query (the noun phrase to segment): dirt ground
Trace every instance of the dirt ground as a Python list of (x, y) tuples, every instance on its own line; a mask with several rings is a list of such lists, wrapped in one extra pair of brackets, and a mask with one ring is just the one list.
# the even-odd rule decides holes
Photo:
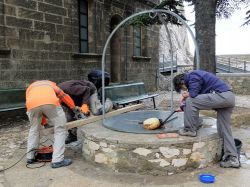
[[(81, 155), (81, 149), (75, 144), (66, 147), (65, 157), (73, 159), (73, 164), (68, 167), (57, 169), (51, 169), (49, 164), (37, 169), (30, 169), (26, 168), (25, 163), (26, 159), (24, 158), (16, 165), (12, 168), (0, 174), (0, 185), (8, 187), (15, 186), (19, 187), (34, 186), (44, 187), (51, 186), (61, 187), (86, 186), (106, 187), (107, 186), (115, 187), (130, 186), (134, 187), (139, 186), (203, 186), (203, 184), (199, 182), (198, 177), (200, 173), (211, 173), (216, 176), (216, 181), (215, 186), (247, 186), (250, 181), (250, 164), (243, 164), (240, 169), (222, 169), (217, 164), (204, 169), (193, 171), (187, 171), (181, 174), (169, 176), (156, 176), (142, 175), (130, 173), (120, 173), (114, 172), (100, 166), (87, 163)], [(21, 124), (14, 127), (0, 129), (0, 148), (1, 152), (0, 157), (0, 166), (8, 167), (20, 159), (25, 153), (26, 143), (29, 126), (24, 122), (22, 126)], [(233, 128), (234, 136), (243, 142), (242, 153), (250, 149), (250, 127), (242, 127), (240, 128)], [(47, 138), (43, 137), (42, 142)]]
[[(1, 122), (0, 129), (0, 170), (8, 167), (20, 160), (15, 166), (3, 172), (0, 172), (0, 187), (48, 187), (72, 187), (76, 186), (105, 187), (122, 187), (127, 186), (131, 187), (144, 186), (182, 186), (207, 186), (207, 184), (202, 184), (198, 178), (200, 173), (213, 173), (216, 177), (216, 182), (213, 186), (250, 186), (250, 161), (245, 158), (244, 153), (250, 151), (250, 124), (232, 128), (234, 137), (239, 139), (244, 143), (241, 150), (242, 154), (242, 167), (239, 169), (225, 169), (221, 168), (216, 164), (210, 167), (193, 171), (187, 171), (181, 174), (166, 176), (155, 176), (143, 175), (132, 173), (120, 173), (111, 171), (98, 165), (94, 165), (86, 162), (82, 156), (79, 142), (66, 147), (65, 157), (73, 159), (73, 164), (67, 167), (56, 169), (51, 169), (49, 163), (40, 168), (32, 169), (26, 168), (26, 163), (25, 154), (29, 124), (26, 117), (22, 114), (8, 115), (1, 115), (0, 118)], [(240, 113), (248, 112), (249, 108), (241, 108), (239, 107), (233, 112)], [(45, 141), (48, 139), (53, 139), (53, 137), (42, 137), (41, 142)], [(165, 105), (160, 107), (167, 107), (166, 101), (162, 100), (157, 103), (165, 103)], [(50, 144), (52, 142), (48, 141), (46, 143)]]

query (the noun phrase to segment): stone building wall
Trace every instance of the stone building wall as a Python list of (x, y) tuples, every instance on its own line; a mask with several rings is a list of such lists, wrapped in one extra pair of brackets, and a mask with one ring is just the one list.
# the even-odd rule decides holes
[[(150, 9), (155, 5), (153, 1), (140, 0), (136, 1), (106, 0), (98, 0), (88, 1), (88, 29), (89, 53), (79, 53), (79, 24), (78, 1), (74, 0), (0, 0), (0, 88), (22, 88), (34, 80), (48, 79), (57, 82), (72, 79), (85, 79), (88, 72), (93, 69), (101, 69), (101, 54), (105, 43), (112, 29), (110, 23), (113, 16), (120, 16), (121, 20), (136, 12), (141, 10)], [(159, 37), (157, 25), (142, 30), (143, 44), (142, 42), (143, 54), (139, 57), (133, 57), (133, 29), (130, 27), (120, 29), (121, 37), (119, 41), (121, 42), (120, 55), (122, 66), (120, 70), (122, 77), (121, 82), (132, 81), (143, 81), (149, 90), (156, 90), (156, 63), (158, 63), (158, 54), (154, 51), (158, 50)], [(107, 53), (106, 71), (110, 72), (110, 48), (108, 48)]]

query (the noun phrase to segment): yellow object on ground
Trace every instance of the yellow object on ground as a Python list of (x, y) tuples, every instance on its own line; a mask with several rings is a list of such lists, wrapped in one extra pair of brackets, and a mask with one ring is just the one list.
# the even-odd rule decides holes
[(146, 119), (143, 123), (144, 128), (148, 130), (152, 130), (156, 129), (160, 126), (160, 122), (158, 118), (148, 118), (150, 119)]

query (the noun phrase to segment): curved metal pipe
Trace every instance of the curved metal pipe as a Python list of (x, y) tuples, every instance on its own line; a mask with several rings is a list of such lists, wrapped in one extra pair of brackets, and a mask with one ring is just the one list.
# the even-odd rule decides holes
[(191, 35), (191, 37), (194, 43), (196, 55), (196, 66), (198, 70), (200, 67), (199, 54), (197, 42), (196, 43), (195, 37), (191, 29), (184, 19), (183, 19), (178, 15), (168, 10), (162, 9), (151, 9), (153, 10), (148, 10), (139, 12), (132, 15), (128, 17), (118, 24), (114, 30), (112, 31), (107, 40), (104, 46), (103, 52), (102, 55), (102, 107), (103, 105), (102, 112), (103, 121), (105, 118), (105, 107), (104, 109), (105, 103), (105, 87), (104, 80), (105, 62), (105, 57), (107, 48), (110, 41), (112, 37), (119, 28), (125, 23), (129, 20), (137, 16), (148, 13), (156, 13), (161, 12), (169, 14), (175, 17), (184, 24), (187, 28)]
[[(159, 17), (161, 22), (164, 24), (169, 40), (170, 46), (171, 63), (171, 80), (173, 80), (173, 48), (171, 36), (169, 29), (168, 29), (166, 21), (164, 20), (161, 14), (158, 14)], [(173, 81), (171, 81), (171, 112), (173, 112)]]

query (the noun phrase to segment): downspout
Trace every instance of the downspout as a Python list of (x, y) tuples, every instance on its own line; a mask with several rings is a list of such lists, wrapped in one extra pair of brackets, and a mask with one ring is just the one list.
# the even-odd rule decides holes
[(6, 39), (6, 26), (5, 11), (5, 5), (3, 0), (3, 7), (2, 11), (3, 17), (3, 23), (4, 33), (3, 31), (4, 45), (3, 44), (4, 48), (2, 51), (4, 54), (6, 50), (6, 52), (7, 52), (6, 48), (7, 50)]
[[(129, 80), (128, 79), (128, 69), (127, 71), (128, 63), (128, 49), (127, 51), (128, 45), (128, 36), (127, 38), (128, 31), (128, 27), (125, 27), (125, 81)], [(127, 3), (125, 7), (124, 5), (124, 12), (123, 17), (126, 17), (127, 13)]]
[[(97, 13), (96, 15), (97, 9), (97, 4), (95, 0), (94, 3), (94, 12), (95, 16), (94, 21), (94, 28), (97, 28)], [(95, 47), (95, 51), (97, 54), (97, 32), (94, 32), (94, 39), (95, 45), (94, 43)]]

